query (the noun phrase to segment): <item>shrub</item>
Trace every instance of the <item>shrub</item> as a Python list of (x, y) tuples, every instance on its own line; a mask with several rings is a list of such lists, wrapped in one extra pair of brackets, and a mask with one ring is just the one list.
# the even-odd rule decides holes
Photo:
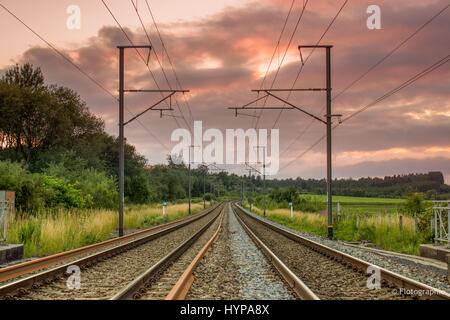
[(431, 203), (424, 200), (424, 197), (422, 193), (411, 193), (407, 198), (405, 204), (399, 210), (409, 215), (413, 216), (417, 215), (418, 219), (418, 225), (419, 231), (424, 232), (428, 230), (429, 228), (430, 219), (432, 215)]
[(4, 161), (0, 161), (0, 190), (10, 190), (16, 192), (16, 207), (21, 210), (26, 210), (32, 212), (38, 211), (44, 204), (44, 191), (42, 187), (42, 177), (39, 175), (29, 173), (23, 164), (6, 160)]
[(84, 202), (84, 207), (93, 208), (115, 208), (118, 200), (117, 187), (115, 180), (107, 175), (106, 172), (96, 170), (92, 168), (85, 168), (82, 166), (73, 166), (69, 170), (64, 163), (51, 163), (42, 171), (47, 175), (63, 179), (81, 192)]
[(46, 194), (45, 201), (47, 207), (55, 207), (62, 206), (68, 208), (82, 208), (85, 206), (86, 202), (82, 195), (81, 191), (74, 188), (73, 184), (67, 183), (61, 179), (54, 177), (48, 176), (44, 176), (42, 183), (44, 189)]

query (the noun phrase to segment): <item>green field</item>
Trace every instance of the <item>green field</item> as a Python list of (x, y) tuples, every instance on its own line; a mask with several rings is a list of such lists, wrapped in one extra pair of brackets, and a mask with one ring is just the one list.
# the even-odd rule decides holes
[[(332, 200), (333, 206), (333, 212), (336, 212), (337, 203), (339, 203), (341, 207), (341, 213), (384, 213), (386, 210), (386, 213), (394, 213), (398, 212), (398, 207), (406, 201), (404, 199), (388, 198), (372, 198), (362, 197), (340, 196), (333, 196)], [(316, 195), (320, 202), (326, 203), (327, 199), (326, 195)]]

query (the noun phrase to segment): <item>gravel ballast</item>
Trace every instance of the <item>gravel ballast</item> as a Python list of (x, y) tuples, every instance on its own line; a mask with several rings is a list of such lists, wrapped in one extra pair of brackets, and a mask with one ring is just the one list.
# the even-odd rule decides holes
[(296, 298), (269, 263), (263, 254), (246, 233), (235, 217), (229, 206), (225, 218), (223, 228), (218, 240), (214, 244), (212, 250), (205, 258), (204, 262), (198, 266), (194, 273), (195, 280), (186, 299), (237, 299), (252, 300), (256, 299), (265, 300), (270, 299), (287, 300)]
[(219, 214), (219, 208), (194, 222), (182, 227), (175, 231), (152, 240), (144, 244), (97, 263), (86, 269), (81, 271), (81, 289), (70, 289), (67, 285), (67, 281), (65, 277), (59, 280), (28, 290), (26, 294), (14, 298), (27, 300), (92, 299), (108, 299), (129, 283), (172, 250), (199, 230), (209, 221), (215, 216)]
[(372, 251), (347, 245), (341, 241), (332, 240), (303, 231), (292, 229), (284, 225), (255, 214), (243, 209), (248, 213), (257, 218), (268, 222), (276, 226), (294, 233), (334, 249), (348, 254), (370, 263), (386, 269), (430, 286), (450, 293), (450, 286), (447, 277), (447, 271), (443, 269), (413, 261), (413, 257), (410, 259), (400, 257), (395, 255), (389, 256), (383, 255)]

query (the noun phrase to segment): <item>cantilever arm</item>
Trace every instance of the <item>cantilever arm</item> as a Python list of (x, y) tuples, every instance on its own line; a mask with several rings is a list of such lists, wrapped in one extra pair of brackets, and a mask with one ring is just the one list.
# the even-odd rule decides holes
[(327, 122), (316, 116), (294, 105), (286, 100), (283, 99), (271, 93), (272, 92), (265, 91), (267, 94), (273, 97), (278, 100), (282, 101), (283, 103), (287, 104), (296, 109), (302, 112), (319, 121), (325, 124), (327, 124)]
[(150, 110), (151, 110), (162, 102), (174, 95), (177, 92), (173, 92), (171, 93), (160, 100), (151, 106), (135, 116), (123, 124), (124, 126), (131, 122), (145, 113)]

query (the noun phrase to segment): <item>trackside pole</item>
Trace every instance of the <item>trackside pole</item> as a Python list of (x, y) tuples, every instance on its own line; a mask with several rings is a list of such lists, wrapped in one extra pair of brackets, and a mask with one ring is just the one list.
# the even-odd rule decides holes
[(326, 117), (327, 122), (326, 127), (327, 125), (327, 196), (328, 230), (328, 238), (333, 240), (333, 232), (332, 209), (332, 150), (331, 137), (332, 125), (331, 102), (331, 46), (326, 46), (326, 81), (327, 103), (327, 113)]
[(289, 202), (289, 204), (291, 211), (291, 222), (293, 219), (293, 203), (291, 202)]
[(124, 48), (120, 46), (119, 51), (119, 237), (124, 235), (123, 217), (124, 201)]

